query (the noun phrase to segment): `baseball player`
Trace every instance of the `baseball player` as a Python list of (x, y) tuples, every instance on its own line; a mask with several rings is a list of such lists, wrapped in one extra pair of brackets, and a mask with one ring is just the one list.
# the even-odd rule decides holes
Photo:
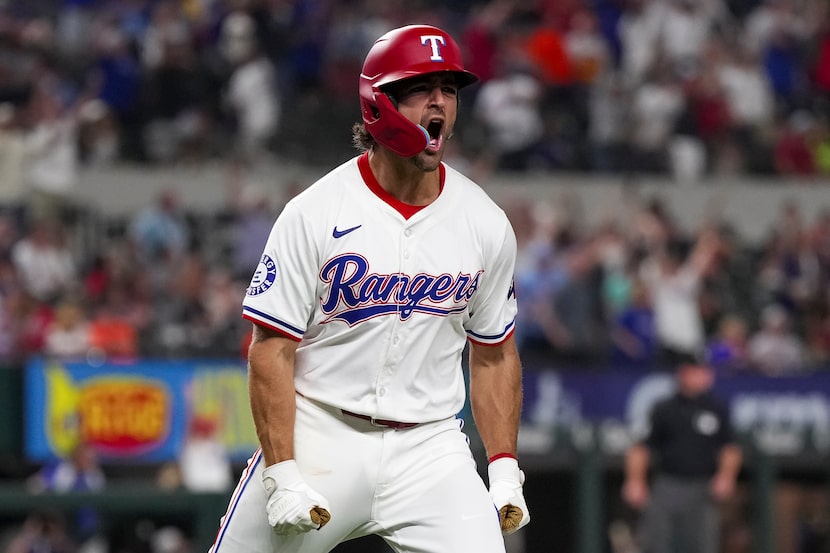
[[(378, 39), (365, 58), (359, 86), (363, 122), (355, 125), (354, 140), (364, 153), (338, 167), (293, 199), (278, 216), (243, 303), (243, 316), (253, 322), (254, 332), (249, 352), (249, 389), (253, 416), (261, 446), (249, 462), (224, 514), (211, 553), (325, 553), (348, 539), (378, 534), (397, 552), (445, 553), (450, 552), (504, 553), (503, 534), (515, 531), (530, 521), (515, 451), (521, 404), (521, 369), (513, 337), (516, 303), (512, 283), (516, 252), (516, 238), (504, 213), (474, 183), (441, 162), (456, 120), (459, 90), (478, 78), (464, 69), (459, 48), (447, 32), (421, 24), (393, 30)], [(458, 415), (466, 398), (461, 352), (470, 343), (470, 395), (477, 426), (489, 457), (489, 489), (480, 478)]]

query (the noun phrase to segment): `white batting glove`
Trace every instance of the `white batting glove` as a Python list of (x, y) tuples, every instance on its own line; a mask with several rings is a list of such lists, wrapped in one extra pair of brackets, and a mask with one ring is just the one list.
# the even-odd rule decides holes
[(269, 523), (279, 535), (298, 534), (320, 529), (330, 520), (330, 508), (326, 499), (314, 490), (304, 481), (294, 460), (287, 460), (270, 466), (264, 469), (262, 475), (264, 488), (269, 497), (266, 508)]
[(525, 475), (519, 468), (517, 459), (510, 457), (502, 457), (488, 464), (489, 492), (495, 506), (498, 511), (501, 524), (502, 533), (506, 535), (515, 532), (529, 523), (530, 519), (529, 511), (524, 497), (522, 487), (525, 480)]

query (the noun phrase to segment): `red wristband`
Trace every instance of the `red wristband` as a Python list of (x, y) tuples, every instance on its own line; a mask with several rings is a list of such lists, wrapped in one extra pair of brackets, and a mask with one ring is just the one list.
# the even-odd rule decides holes
[(488, 463), (492, 463), (496, 460), (503, 458), (511, 458), (517, 460), (517, 456), (510, 453), (503, 452), (505, 453), (501, 453), (494, 455), (488, 459)]

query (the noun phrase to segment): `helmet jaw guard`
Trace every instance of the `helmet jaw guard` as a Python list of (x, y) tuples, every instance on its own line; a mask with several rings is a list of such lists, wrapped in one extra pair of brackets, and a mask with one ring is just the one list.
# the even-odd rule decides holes
[[(429, 144), (429, 133), (422, 125), (411, 122), (397, 110), (386, 93), (379, 91), (373, 93), (374, 105), (362, 99), (363, 108), (363, 120), (367, 130), (376, 141), (403, 157), (412, 157), (424, 150)], [(377, 115), (373, 120), (367, 120), (366, 112), (372, 113), (376, 111)]]
[(411, 25), (392, 30), (378, 39), (367, 54), (360, 77), (359, 89), (362, 117), (365, 127), (376, 141), (402, 157), (411, 157), (426, 149), (430, 138), (425, 128), (410, 121), (399, 112), (382, 88), (397, 81), (432, 73), (448, 72), (454, 74), (459, 88), (475, 83), (479, 79), (476, 75), (464, 69), (460, 49), (452, 38), (445, 32), (435, 27), (424, 25)]

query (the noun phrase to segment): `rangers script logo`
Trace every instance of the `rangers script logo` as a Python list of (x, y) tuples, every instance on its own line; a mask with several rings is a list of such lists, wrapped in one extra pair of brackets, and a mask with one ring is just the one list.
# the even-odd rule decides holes
[(479, 280), (484, 271), (480, 270), (475, 275), (461, 274), (454, 276), (448, 274), (432, 275), (422, 273), (412, 276), (399, 273), (387, 274), (369, 273), (369, 262), (358, 254), (344, 254), (332, 258), (321, 268), (319, 279), (329, 285), (329, 294), (321, 300), (322, 311), (329, 317), (323, 322), (339, 319), (351, 326), (378, 316), (396, 314), (404, 321), (416, 312), (437, 316), (443, 316), (463, 312), (479, 286)]

